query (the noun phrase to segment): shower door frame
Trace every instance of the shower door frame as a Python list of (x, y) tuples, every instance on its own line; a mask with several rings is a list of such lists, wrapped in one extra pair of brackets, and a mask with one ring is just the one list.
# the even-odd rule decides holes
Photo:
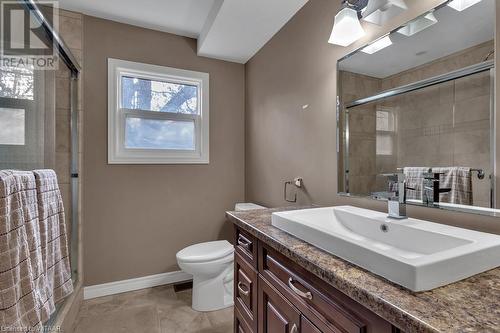
[(70, 86), (70, 115), (71, 159), (70, 173), (71, 181), (71, 203), (72, 207), (71, 226), (71, 238), (70, 242), (71, 252), (70, 260), (72, 269), (72, 275), (73, 283), (76, 284), (78, 280), (79, 266), (79, 224), (79, 133), (78, 104), (78, 81), (80, 77), (81, 67), (69, 48), (33, 0), (21, 0), (22, 5), (32, 14), (34, 18), (38, 20), (45, 33), (47, 38), (51, 41), (57, 50), (60, 57), (69, 69), (71, 73)]

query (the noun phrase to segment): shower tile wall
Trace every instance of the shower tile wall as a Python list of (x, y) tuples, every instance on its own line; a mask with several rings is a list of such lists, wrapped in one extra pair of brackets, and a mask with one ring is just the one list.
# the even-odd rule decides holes
[[(491, 172), (490, 153), (490, 80), (489, 71), (443, 84), (388, 99), (381, 102), (363, 106), (364, 110), (359, 107), (350, 110), (351, 137), (350, 166), (350, 189), (352, 193), (367, 193), (384, 190), (386, 178), (373, 176), (394, 171), (397, 167), (408, 166), (466, 166), (483, 169), (488, 176)], [(378, 81), (380, 91), (448, 72), (483, 61), (485, 57), (493, 48), (493, 42), (489, 42), (382, 80), (350, 73), (342, 73), (342, 90), (345, 102), (352, 96), (353, 76), (358, 80), (365, 80), (365, 83), (355, 82), (357, 86), (374, 86)], [(377, 110), (389, 111), (394, 115), (396, 124), (392, 154), (376, 155), (376, 120), (375, 115)], [(487, 177), (482, 181), (473, 176), (474, 205), (490, 207), (490, 183)], [(364, 91), (360, 91), (360, 96), (367, 96)]]

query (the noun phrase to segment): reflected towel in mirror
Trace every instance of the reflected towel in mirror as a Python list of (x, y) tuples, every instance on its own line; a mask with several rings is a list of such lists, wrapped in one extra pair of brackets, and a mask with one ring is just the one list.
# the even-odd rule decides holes
[(451, 188), (450, 192), (440, 194), (440, 202), (465, 205), (473, 205), (472, 175), (471, 168), (467, 167), (458, 167), (438, 167), (432, 168), (432, 172), (437, 173), (441, 173), (440, 178), (440, 188)]
[(406, 199), (413, 200), (422, 200), (422, 190), (424, 175), (426, 173), (429, 171), (429, 167), (406, 167), (402, 169), (405, 176), (406, 186), (407, 186)]

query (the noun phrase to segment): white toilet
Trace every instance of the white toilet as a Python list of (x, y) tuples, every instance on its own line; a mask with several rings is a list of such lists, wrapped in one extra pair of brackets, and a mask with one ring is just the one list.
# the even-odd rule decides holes
[[(224, 240), (197, 244), (189, 246), (178, 252), (176, 256), (179, 267), (185, 272), (193, 275), (192, 308), (197, 311), (213, 311), (222, 309), (233, 305), (233, 277), (234, 247), (228, 242)], [(246, 203), (242, 204), (236, 204), (235, 210), (263, 209), (264, 207), (253, 204)]]

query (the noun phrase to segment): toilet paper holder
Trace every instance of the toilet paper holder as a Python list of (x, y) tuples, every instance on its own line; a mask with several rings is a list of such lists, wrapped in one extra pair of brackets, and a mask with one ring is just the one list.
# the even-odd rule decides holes
[(285, 181), (284, 184), (284, 200), (287, 202), (295, 203), (297, 200), (297, 193), (294, 193), (294, 198), (292, 199), (288, 199), (287, 192), (288, 185), (293, 185), (297, 188), (301, 188), (303, 185), (303, 178), (299, 177), (298, 177), (291, 181)]

